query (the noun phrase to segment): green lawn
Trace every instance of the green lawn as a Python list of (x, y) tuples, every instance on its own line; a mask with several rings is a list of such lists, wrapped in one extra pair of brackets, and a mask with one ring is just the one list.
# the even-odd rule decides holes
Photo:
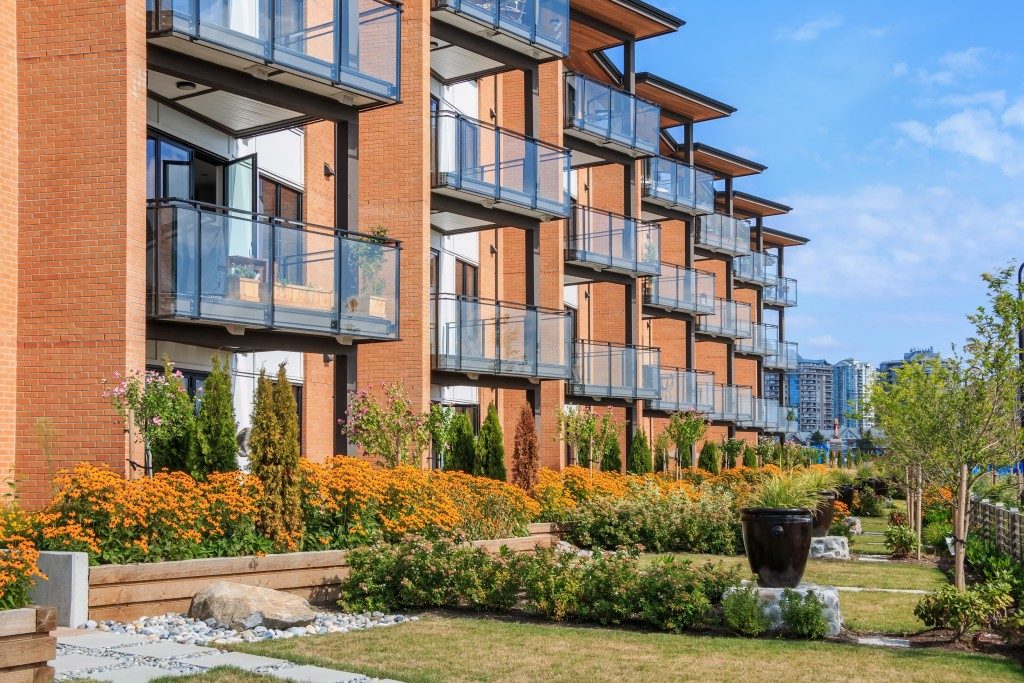
[(227, 667), (218, 667), (205, 673), (195, 675), (163, 677), (155, 679), (154, 683), (281, 683), (281, 678), (247, 672), (243, 670)]
[[(820, 681), (825, 670), (847, 681), (875, 681), (898, 677), (901, 683), (945, 681), (1020, 681), (1021, 671), (1017, 665), (1005, 659), (932, 650), (900, 650), (829, 643), (695, 636), (516, 622), (495, 619), (425, 615), (421, 620), (388, 629), (236, 646), (238, 650), (414, 683), (442, 681), (619, 681), (623, 680)], [(182, 680), (198, 683), (246, 683), (262, 680), (227, 673)]]

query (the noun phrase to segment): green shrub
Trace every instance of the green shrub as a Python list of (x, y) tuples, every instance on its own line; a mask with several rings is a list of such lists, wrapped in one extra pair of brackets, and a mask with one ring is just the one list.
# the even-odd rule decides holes
[(222, 361), (220, 354), (212, 356), (212, 371), (203, 384), (202, 397), (199, 413), (196, 419), (198, 438), (198, 448), (192, 449), (189, 465), (189, 470), (193, 477), (202, 480), (212, 472), (237, 470), (237, 425), (234, 412), (231, 379), (226, 362)]
[(742, 550), (742, 537), (739, 516), (730, 493), (702, 489), (697, 500), (687, 500), (682, 509), (682, 514), (674, 519), (674, 527), (670, 549), (681, 552), (703, 553), (721, 555), (734, 555)]
[(889, 524), (884, 534), (884, 543), (891, 556), (895, 558), (904, 558), (915, 552), (917, 548), (917, 536), (906, 526)]
[(1007, 581), (1010, 585), (1013, 596), (1017, 603), (1019, 608), (1024, 609), (1024, 566), (1017, 562), (1011, 557), (1000, 552), (994, 544), (975, 536), (969, 536), (966, 543), (965, 552), (965, 561), (972, 571), (987, 582), (998, 581)]
[(828, 625), (824, 616), (824, 607), (821, 601), (812, 591), (802, 596), (798, 593), (790, 589), (785, 589), (780, 605), (783, 623), (789, 633), (800, 638), (817, 639), (825, 637), (828, 631)]
[(595, 621), (601, 624), (620, 624), (630, 619), (633, 612), (633, 605), (621, 597), (635, 594), (639, 577), (634, 558), (624, 553), (605, 553), (595, 551), (591, 561), (584, 564), (579, 579), (580, 592), (577, 608), (578, 618), (587, 621)]
[(464, 413), (456, 413), (452, 419), (452, 430), (450, 454), (444, 463), (444, 470), (449, 471), (459, 471), (471, 474), (477, 473), (478, 469), (476, 439), (471, 421), (468, 415)]
[(729, 592), (722, 601), (722, 606), (726, 625), (734, 632), (741, 635), (753, 637), (760, 636), (770, 628), (770, 622), (761, 608), (758, 588), (753, 584), (749, 584)]
[(865, 487), (861, 490), (856, 492), (853, 509), (854, 514), (866, 517), (881, 517), (883, 514), (883, 500), (869, 487)]
[(700, 452), (698, 460), (698, 467), (714, 474), (718, 474), (721, 470), (717, 443), (708, 440), (703, 446)]
[(908, 522), (907, 514), (903, 511), (899, 510), (892, 510), (889, 515), (888, 520), (888, 524), (894, 526), (907, 526)]
[(621, 451), (617, 435), (616, 436), (608, 440), (601, 459), (600, 466), (601, 471), (620, 473), (622, 469)]
[(637, 474), (646, 474), (652, 472), (652, 455), (646, 434), (642, 429), (635, 431), (627, 458), (627, 463), (626, 468), (628, 473)]
[(844, 520), (834, 519), (829, 528), (828, 535), (831, 536), (844, 536), (849, 539), (852, 538), (852, 532), (851, 527), (846, 524)]
[(922, 543), (923, 547), (936, 554), (947, 553), (948, 550), (946, 542), (946, 538), (953, 535), (952, 524), (947, 522), (933, 522), (923, 526), (922, 531)]
[(758, 466), (757, 457), (757, 451), (752, 447), (748, 446), (744, 449), (743, 456), (743, 466), (750, 468), (755, 468)]
[(914, 615), (928, 626), (934, 628), (946, 628), (954, 631), (958, 640), (968, 632), (986, 623), (991, 615), (999, 608), (1005, 608), (1005, 602), (1009, 599), (1008, 592), (1009, 586), (1004, 585), (993, 587), (972, 587), (960, 592), (953, 585), (945, 585), (922, 599), (915, 608)]
[(663, 432), (654, 439), (654, 463), (653, 467), (655, 472), (667, 472), (669, 465), (669, 449), (670, 441), (667, 434)]
[[(159, 378), (147, 379), (145, 393), (149, 403), (157, 414), (150, 418), (151, 423), (159, 419), (161, 424), (146, 430), (146, 441), (151, 455), (153, 471), (158, 472), (163, 469), (174, 471), (188, 471), (195, 468), (194, 462), (199, 459), (201, 446), (193, 399), (188, 395), (180, 371), (175, 371), (169, 359), (165, 355), (163, 375)], [(232, 450), (230, 462), (226, 465), (227, 469), (237, 469), (235, 435), (232, 430), (231, 435)], [(204, 475), (215, 468), (199, 473), (192, 471), (193, 476)], [(235, 426), (232, 413), (231, 425), (233, 431)], [(230, 393), (230, 379), (227, 387)], [(205, 399), (202, 406), (207, 407)]]
[(640, 621), (662, 630), (679, 632), (708, 619), (712, 610), (712, 598), (705, 592), (702, 578), (692, 570), (689, 563), (669, 556), (654, 563), (639, 577), (636, 595), (632, 597)]
[(721, 448), (723, 455), (723, 462), (722, 467), (726, 469), (736, 467), (739, 463), (746, 445), (744, 441), (734, 438), (725, 440), (722, 444)]
[(484, 476), (503, 481), (507, 478), (505, 462), (505, 453), (503, 433), (495, 404), (491, 403), (488, 408), (486, 417), (482, 425), (479, 437), (479, 455), (480, 461), (478, 473)]

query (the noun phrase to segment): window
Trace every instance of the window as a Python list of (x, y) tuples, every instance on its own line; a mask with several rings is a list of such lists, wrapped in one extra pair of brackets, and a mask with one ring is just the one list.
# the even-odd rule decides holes
[(438, 292), (439, 272), (439, 252), (435, 249), (431, 249), (430, 256), (430, 278), (429, 285), (431, 294), (435, 294)]
[(456, 295), (470, 297), (479, 297), (478, 282), (478, 267), (462, 260), (456, 259), (455, 280), (455, 291)]
[[(281, 284), (306, 285), (306, 266), (310, 256), (307, 252), (305, 235), (301, 230), (284, 228), (277, 231), (275, 280)], [(260, 197), (262, 204), (262, 213), (275, 218), (293, 222), (301, 222), (303, 218), (303, 193), (266, 176), (260, 176)]]

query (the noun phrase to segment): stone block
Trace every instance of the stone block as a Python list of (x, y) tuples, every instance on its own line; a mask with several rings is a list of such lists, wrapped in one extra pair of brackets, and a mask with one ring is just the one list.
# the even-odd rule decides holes
[(855, 516), (849, 516), (845, 518), (844, 522), (853, 535), (863, 535), (863, 530), (862, 523), (860, 518)]
[(166, 642), (150, 642), (114, 648), (114, 652), (160, 659), (171, 659), (196, 655), (210, 655), (218, 653), (217, 649), (198, 646), (164, 641)]
[(146, 642), (148, 641), (144, 636), (106, 632), (100, 632), (57, 638), (58, 645), (77, 647), (86, 649), (103, 650)]
[[(756, 587), (762, 612), (767, 616), (770, 625), (768, 630), (775, 632), (783, 630), (784, 626), (782, 618), (781, 601), (786, 590), (791, 590), (802, 596), (812, 592), (816, 595), (823, 605), (823, 613), (828, 626), (828, 635), (833, 637), (842, 632), (842, 619), (840, 607), (839, 592), (836, 588), (803, 583), (793, 589)], [(723, 597), (737, 589), (731, 588), (726, 590)], [(750, 585), (745, 581), (743, 586)]]
[(114, 666), (120, 663), (121, 659), (85, 654), (61, 654), (55, 659), (50, 661), (49, 665), (53, 667), (56, 674), (67, 674), (72, 672)]
[(809, 557), (813, 559), (837, 559), (850, 560), (849, 540), (844, 536), (827, 536), (821, 537), (811, 538)]
[(48, 578), (37, 580), (30, 593), (30, 599), (34, 604), (55, 607), (57, 611), (57, 625), (72, 628), (80, 626), (88, 619), (88, 554), (80, 552), (45, 551), (40, 553), (38, 567)]
[(221, 666), (228, 666), (249, 671), (253, 671), (259, 668), (285, 664), (284, 660), (238, 652), (220, 652), (216, 654), (204, 655), (189, 659), (188, 664), (204, 668), (213, 668)]
[(91, 679), (112, 683), (147, 683), (155, 679), (167, 677), (175, 675), (175, 670), (160, 668), (153, 666), (133, 666), (126, 668), (89, 674)]

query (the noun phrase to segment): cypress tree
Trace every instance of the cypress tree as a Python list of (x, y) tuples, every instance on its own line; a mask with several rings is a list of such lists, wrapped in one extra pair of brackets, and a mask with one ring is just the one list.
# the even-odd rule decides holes
[(616, 472), (621, 472), (622, 468), (621, 457), (621, 451), (617, 436), (608, 440), (601, 460), (600, 467), (601, 471)]
[(449, 455), (444, 464), (444, 470), (449, 471), (460, 471), (471, 474), (477, 472), (477, 465), (476, 461), (477, 451), (476, 440), (470, 418), (465, 413), (458, 413), (453, 417), (452, 428), (451, 447)]
[(718, 447), (716, 443), (712, 441), (706, 441), (699, 454), (698, 467), (716, 475), (720, 473), (720, 462), (719, 458)]
[(640, 475), (652, 472), (652, 456), (646, 433), (641, 429), (634, 433), (632, 443), (627, 458), (627, 472)]
[(750, 468), (757, 468), (757, 453), (753, 447), (748, 446), (744, 448), (743, 461), (744, 466)]
[(197, 420), (198, 448), (192, 449), (189, 467), (192, 476), (201, 480), (213, 472), (233, 471), (238, 469), (237, 454), (237, 423), (235, 419), (230, 376), (227, 363), (222, 360), (220, 354), (212, 356), (212, 370), (203, 385), (203, 394), (199, 414)]
[(282, 525), (286, 538), (285, 542), (290, 549), (296, 547), (301, 539), (303, 528), (300, 487), (300, 453), (298, 413), (295, 395), (285, 369), (285, 363), (280, 363), (273, 389), (274, 403), (279, 425), (279, 439), (277, 455), (281, 470), (280, 490), (271, 493), (279, 502)]
[(287, 536), (280, 508), (280, 497), (274, 493), (281, 491), (283, 478), (278, 453), (281, 429), (276, 411), (273, 382), (267, 377), (265, 371), (261, 369), (255, 392), (250, 435), (250, 459), (249, 464), (251, 473), (261, 481), (264, 490), (259, 513), (260, 526), (265, 535), (279, 545), (286, 545)]
[(539, 463), (539, 449), (533, 411), (525, 404), (521, 410), (515, 433), (514, 448), (512, 459), (512, 482), (528, 492), (538, 482)]
[(491, 403), (488, 408), (488, 412), (481, 428), (480, 437), (480, 475), (503, 481), (507, 479), (505, 460), (504, 438), (495, 403)]

